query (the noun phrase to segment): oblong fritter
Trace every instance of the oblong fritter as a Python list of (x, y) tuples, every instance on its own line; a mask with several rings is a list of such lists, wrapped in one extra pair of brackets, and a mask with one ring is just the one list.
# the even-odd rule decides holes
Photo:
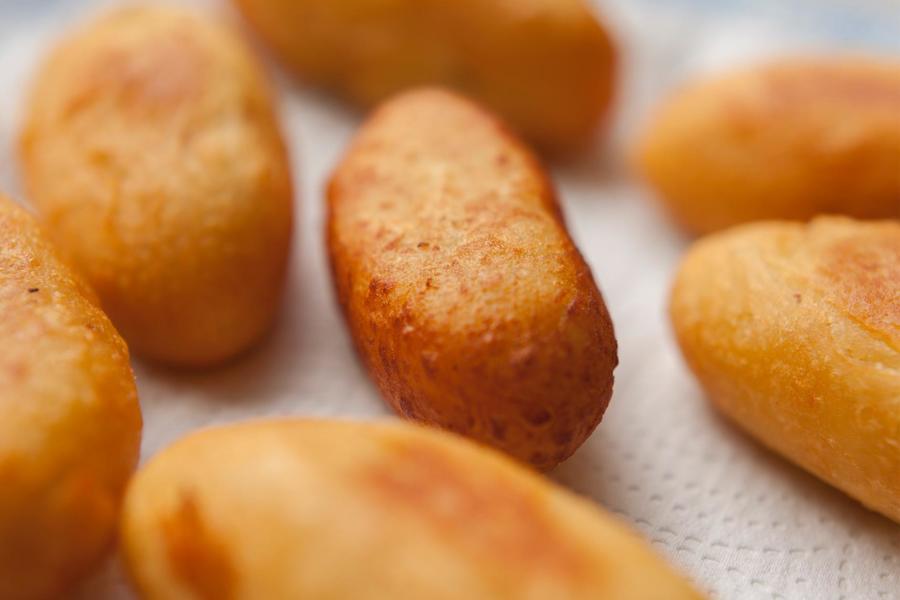
[(459, 432), (502, 449), (541, 468), (549, 468), (571, 455), (599, 423), (611, 395), (617, 347), (608, 313), (590, 271), (566, 231), (553, 190), (536, 159), (490, 115), (454, 94), (430, 89), (406, 93), (382, 105), (365, 124), (333, 176), (328, 193), (328, 246), (338, 298), (361, 356), (386, 400), (402, 416)]
[(143, 600), (190, 598), (241, 600), (325, 598), (332, 600), (596, 600), (698, 600), (700, 596), (646, 547), (634, 534), (594, 506), (496, 453), (446, 433), (402, 423), (359, 423), (297, 419), (232, 425), (193, 433), (164, 450), (141, 470), (128, 489), (121, 530), (125, 560)]
[(62, 597), (76, 580), (98, 565), (111, 546), (124, 487), (138, 460), (142, 424), (136, 389), (126, 345), (96, 303), (94, 293), (61, 261), (32, 216), (0, 195), (0, 425), (0, 598), (7, 600), (45, 600)]
[(727, 416), (776, 451), (870, 507), (900, 522), (900, 354), (900, 222), (862, 222), (839, 218), (819, 218), (808, 225), (780, 222), (747, 225), (699, 240), (686, 257), (677, 276), (671, 302), (671, 318), (684, 356), (713, 403)]
[(154, 360), (186, 366), (206, 366), (226, 360), (255, 343), (272, 324), (281, 296), (292, 225), (292, 194), (288, 165), (264, 72), (239, 37), (212, 19), (176, 8), (147, 6), (119, 9), (92, 22), (63, 41), (49, 56), (34, 83), (21, 140), (21, 154), (27, 188), (51, 236), (98, 292), (102, 304), (135, 353)]

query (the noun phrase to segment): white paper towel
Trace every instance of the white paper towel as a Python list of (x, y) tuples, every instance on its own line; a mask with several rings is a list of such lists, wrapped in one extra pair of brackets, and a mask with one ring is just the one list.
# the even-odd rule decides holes
[[(683, 0), (605, 1), (602, 8), (617, 33), (623, 53), (623, 90), (607, 147), (554, 170), (569, 224), (607, 299), (621, 347), (613, 400), (602, 424), (580, 451), (551, 475), (554, 479), (594, 499), (631, 524), (664, 555), (715, 597), (727, 599), (801, 599), (840, 600), (900, 598), (900, 527), (872, 513), (764, 449), (713, 414), (681, 362), (664, 316), (668, 284), (686, 242), (662, 217), (645, 189), (629, 177), (623, 156), (629, 140), (649, 108), (669, 87), (693, 72), (715, 69), (763, 55), (799, 48), (871, 47), (900, 56), (900, 5), (894, 0), (856, 2), (851, 9), (839, 2), (809, 1), (797, 3)], [(322, 186), (360, 118), (326, 96), (299, 89), (279, 75), (285, 132), (293, 157), (298, 192), (298, 224), (289, 284), (278, 327), (257, 350), (226, 368), (199, 374), (178, 373), (139, 363), (135, 364), (145, 420), (143, 460), (188, 431), (208, 425), (272, 415), (371, 416), (388, 414), (355, 358), (332, 296), (322, 240)], [(112, 0), (0, 1), (0, 189), (22, 199), (14, 168), (14, 136), (26, 83), (44, 48), (64, 27)], [(75, 596), (80, 600), (117, 600), (132, 598), (119, 568), (113, 561)]]

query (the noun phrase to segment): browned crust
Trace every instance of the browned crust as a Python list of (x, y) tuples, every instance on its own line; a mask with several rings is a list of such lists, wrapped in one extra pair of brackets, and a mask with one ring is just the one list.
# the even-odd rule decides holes
[(768, 222), (743, 226), (700, 240), (686, 257), (676, 279), (671, 306), (672, 321), (685, 358), (716, 407), (763, 442), (791, 460), (874, 509), (900, 522), (900, 414), (897, 410), (900, 381), (900, 222), (863, 222), (833, 217), (815, 219), (808, 225), (789, 222)]
[(235, 597), (234, 588), (236, 576), (231, 561), (227, 545), (220, 541), (204, 522), (196, 500), (191, 494), (187, 493), (182, 496), (179, 508), (171, 514), (167, 515), (160, 526), (166, 546), (168, 564), (175, 576), (201, 600), (230, 600)]
[(233, 0), (256, 34), (297, 74), (310, 83), (319, 84), (364, 107), (370, 107), (406, 89), (432, 85), (449, 87), (475, 99), (503, 117), (515, 130), (544, 150), (565, 155), (590, 145), (607, 116), (615, 94), (618, 56), (613, 38), (585, 0), (520, 0), (516, 2), (473, 0), (420, 0), (416, 2), (367, 3), (356, 0)]
[[(489, 478), (453, 459), (437, 447), (399, 438), (385, 439), (384, 447), (387, 461), (367, 465), (359, 472), (360, 485), (378, 502), (383, 503), (388, 511), (400, 506), (431, 528), (443, 542), (458, 547), (462, 555), (471, 556), (476, 564), (486, 564), (501, 557), (504, 563), (524, 572), (535, 570), (549, 573), (571, 582), (584, 582), (598, 575), (596, 568), (586, 560), (581, 548), (557, 529), (550, 512), (549, 497), (509, 486), (505, 482)], [(460, 523), (483, 523), (482, 527), (460, 527)], [(505, 527), (508, 522), (516, 526)]]
[(900, 217), (900, 66), (898, 61), (862, 56), (813, 56), (792, 58), (760, 64), (689, 83), (661, 104), (636, 145), (634, 161), (676, 221), (692, 233), (704, 233), (749, 221), (769, 219), (810, 219), (820, 214), (840, 214), (869, 219)]
[[(164, 600), (190, 593), (200, 572), (205, 595), (214, 588), (241, 598), (426, 599), (495, 600), (499, 598), (593, 600), (684, 599), (701, 597), (666, 566), (632, 533), (591, 504), (502, 455), (452, 435), (392, 420), (383, 422), (281, 419), (262, 422), (242, 423), (195, 432), (159, 453), (137, 474), (128, 492), (122, 523), (124, 555), (143, 599)], [(178, 552), (172, 553), (172, 536), (164, 523), (175, 523)], [(214, 577), (214, 565), (219, 565), (227, 582), (204, 581)]]
[(60, 259), (32, 216), (0, 195), (0, 312), (4, 316), (0, 322), (0, 597), (11, 600), (57, 597), (97, 565), (109, 550), (126, 481), (137, 463), (141, 436), (141, 415), (127, 348), (107, 318), (93, 302), (93, 293)]
[(540, 467), (549, 468), (569, 456), (593, 430), (603, 414), (611, 394), (616, 345), (609, 316), (589, 270), (566, 232), (552, 188), (535, 158), (493, 118), (474, 105), (445, 91), (431, 89), (404, 94), (380, 107), (362, 129), (328, 187), (327, 241), (336, 292), (360, 354), (387, 402), (403, 416), (459, 432), (501, 448)]
[(240, 38), (224, 25), (199, 13), (174, 7), (144, 5), (117, 9), (101, 16), (70, 34), (50, 53), (36, 76), (19, 144), (25, 184), (50, 236), (97, 291), (104, 308), (135, 352), (145, 358), (186, 367), (203, 367), (225, 362), (257, 343), (272, 325), (281, 297), (291, 241), (293, 201), (288, 161), (265, 72)]
[(893, 346), (900, 352), (900, 228), (888, 225), (880, 229), (856, 233), (841, 239), (826, 248), (819, 267), (819, 272), (827, 283), (830, 297), (834, 303), (842, 307), (848, 316), (872, 332), (882, 332), (882, 336), (893, 334)]

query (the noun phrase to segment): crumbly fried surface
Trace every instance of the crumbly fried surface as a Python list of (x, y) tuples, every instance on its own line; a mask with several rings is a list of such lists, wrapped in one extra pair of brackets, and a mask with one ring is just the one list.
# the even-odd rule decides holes
[(141, 415), (126, 346), (104, 314), (92, 301), (93, 293), (59, 259), (33, 218), (6, 198), (0, 197), (0, 376), (0, 598), (7, 600), (35, 600), (55, 598), (100, 561), (111, 541), (126, 480), (137, 462), (141, 435)]
[(692, 233), (702, 233), (745, 222), (763, 219), (809, 219), (819, 214), (843, 214), (859, 218), (900, 218), (900, 62), (881, 59), (824, 57), (788, 60), (744, 69), (686, 86), (660, 108), (638, 144), (637, 159), (640, 168), (676, 220)]
[(615, 51), (608, 34), (583, 0), (394, 0), (388, 2), (368, 0), (234, 0), (238, 7), (267, 44), (304, 80), (319, 83), (366, 107), (373, 105), (402, 90), (420, 85), (440, 85), (455, 88), (493, 109), (524, 135), (544, 149), (559, 152), (573, 151), (589, 143), (608, 110), (615, 82)]
[(677, 277), (671, 301), (671, 316), (684, 356), (714, 404), (725, 414), (771, 448), (875, 510), (900, 522), (900, 332), (900, 222), (867, 222), (838, 218), (820, 218), (807, 225), (780, 222), (748, 225), (699, 241), (686, 257)]
[(407, 93), (383, 105), (366, 123), (333, 176), (328, 193), (328, 245), (338, 297), (360, 353), (385, 399), (402, 416), (459, 432), (502, 449), (540, 468), (549, 468), (571, 455), (594, 429), (610, 401), (617, 346), (609, 316), (589, 270), (566, 231), (554, 194), (541, 167), (527, 150), (486, 113), (461, 98), (444, 91), (430, 89)]
[(334, 600), (497, 600), (599, 600), (681, 600), (701, 598), (634, 535), (596, 507), (499, 454), (446, 433), (402, 423), (360, 423), (295, 419), (221, 427), (195, 433), (167, 448), (140, 471), (129, 488), (123, 513), (123, 551), (132, 576), (145, 600), (184, 598), (247, 600), (286, 598), (326, 598)]
[(97, 291), (107, 312), (135, 352), (155, 360), (190, 366), (218, 363), (249, 347), (269, 327), (280, 298), (291, 230), (292, 202), (288, 166), (263, 72), (238, 37), (212, 20), (179, 9), (147, 6), (119, 9), (82, 28), (61, 43), (51, 54), (36, 79), (20, 144), (26, 184), (50, 234)]

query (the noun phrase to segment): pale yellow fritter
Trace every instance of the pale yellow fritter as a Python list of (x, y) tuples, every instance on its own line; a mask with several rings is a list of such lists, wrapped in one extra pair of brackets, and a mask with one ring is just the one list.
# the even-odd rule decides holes
[(208, 600), (313, 599), (346, 600), (675, 600), (700, 599), (700, 595), (665, 565), (634, 534), (589, 503), (494, 452), (448, 434), (403, 423), (356, 423), (335, 421), (285, 420), (219, 427), (192, 434), (164, 450), (137, 474), (127, 494), (122, 527), (124, 556), (143, 600), (203, 599)]
[(328, 245), (337, 292), (357, 347), (387, 402), (405, 417), (459, 432), (497, 447), (540, 468), (550, 468), (573, 453), (599, 423), (611, 395), (617, 347), (608, 313), (588, 268), (566, 231), (553, 190), (533, 155), (487, 113), (452, 93), (431, 89), (406, 93), (382, 105), (363, 127), (332, 178), (328, 192)]
[(27, 186), (51, 236), (98, 292), (104, 307), (135, 353), (157, 360), (188, 366), (212, 364), (227, 359), (256, 342), (271, 324), (280, 299), (291, 230), (292, 198), (288, 165), (264, 74), (243, 43), (231, 31), (207, 17), (173, 8), (133, 7), (115, 11), (75, 32), (54, 50), (39, 73), (32, 92), (20, 152)]
[(62, 263), (32, 217), (0, 195), (0, 415), (0, 597), (4, 600), (53, 600), (98, 563), (110, 546), (126, 481), (137, 462), (141, 435), (141, 416), (127, 348), (105, 315), (93, 304), (91, 291)]
[(259, 35), (301, 78), (337, 91), (362, 106), (373, 105), (402, 90), (420, 85), (444, 85), (472, 96), (501, 115), (521, 133), (544, 149), (558, 152), (573, 151), (589, 143), (607, 112), (615, 84), (616, 52), (608, 34), (583, 0), (234, 0)]
[(739, 70), (686, 86), (661, 106), (636, 148), (638, 165), (676, 220), (692, 233), (702, 233), (745, 222), (764, 219), (809, 219), (819, 214), (842, 214), (860, 218), (900, 218), (900, 61), (886, 59), (820, 57), (784, 60)]
[(671, 316), (684, 356), (714, 404), (725, 414), (771, 448), (875, 510), (900, 522), (900, 271), (900, 221), (862, 222), (839, 218), (820, 218), (807, 225), (777, 222), (746, 225), (699, 241), (683, 261), (672, 295)]

